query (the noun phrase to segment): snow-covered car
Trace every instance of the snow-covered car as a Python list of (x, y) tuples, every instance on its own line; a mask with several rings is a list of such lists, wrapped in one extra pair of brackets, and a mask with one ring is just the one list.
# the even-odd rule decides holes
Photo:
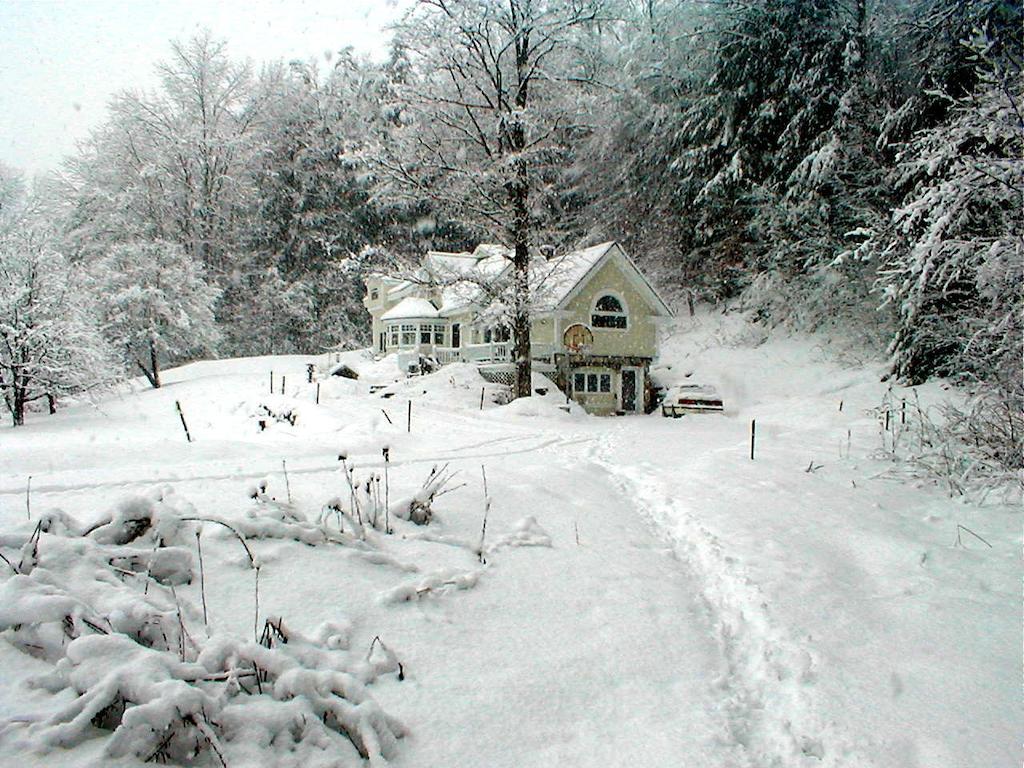
[(678, 418), (687, 413), (708, 412), (723, 412), (724, 406), (721, 397), (712, 385), (684, 384), (669, 388), (662, 403), (662, 416)]

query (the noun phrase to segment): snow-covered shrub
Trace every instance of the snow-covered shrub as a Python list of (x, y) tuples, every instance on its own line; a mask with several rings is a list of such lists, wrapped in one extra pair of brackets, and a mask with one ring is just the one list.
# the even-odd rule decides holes
[(298, 416), (296, 409), (277, 406), (273, 407), (261, 402), (255, 409), (255, 417), (258, 419), (261, 429), (265, 429), (269, 422), (286, 423), (291, 426), (295, 426)]
[[(375, 529), (383, 527), (386, 533), (392, 533), (391, 521), (395, 519), (407, 520), (419, 525), (427, 525), (433, 517), (433, 503), (437, 497), (463, 486), (451, 486), (455, 473), (449, 470), (447, 464), (441, 467), (434, 465), (419, 490), (410, 496), (399, 497), (396, 501), (391, 501), (388, 473), (373, 473), (361, 478), (357, 477), (355, 467), (347, 462), (347, 456), (343, 454), (338, 458), (342, 463), (342, 470), (349, 493), (347, 500), (337, 497), (330, 500), (321, 514), (321, 520), (328, 520), (333, 513), (340, 526), (342, 518), (349, 521), (361, 538), (365, 538), (365, 526)], [(383, 450), (386, 467), (390, 460), (389, 448)]]
[(165, 651), (147, 648), (120, 634), (82, 636), (71, 642), (53, 672), (35, 684), (52, 692), (71, 689), (78, 696), (33, 728), (43, 745), (69, 747), (95, 735), (95, 725), (114, 731), (104, 749), (109, 757), (135, 756), (141, 759), (188, 763), (208, 749), (223, 766), (259, 756), (260, 762), (295, 766), (330, 756), (341, 765), (360, 765), (360, 758), (376, 765), (394, 755), (405, 728), (395, 719), (383, 713), (365, 687), (381, 675), (400, 672), (394, 653), (359, 658), (287, 629), (280, 619), (267, 622), (261, 643), (215, 634), (185, 660)]
[(394, 754), (405, 727), (380, 709), (366, 688), (383, 674), (405, 675), (394, 653), (378, 640), (366, 655), (350, 649), (351, 627), (344, 624), (325, 624), (308, 637), (287, 627), (279, 617), (266, 622), (259, 642), (198, 628), (205, 614), (175, 588), (193, 580), (192, 549), (201, 523), (218, 523), (241, 541), (253, 567), (259, 568), (246, 540), (249, 535), (288, 538), (312, 544), (345, 541), (308, 522), (287, 505), (259, 504), (259, 513), (238, 523), (200, 518), (190, 504), (167, 489), (127, 499), (89, 528), (84, 528), (63, 512), (47, 513), (33, 527), (0, 536), (6, 568), (0, 579), (0, 633), (16, 648), (54, 664), (53, 670), (34, 679), (32, 686), (54, 693), (71, 692), (55, 700), (53, 711), (23, 726), (39, 750), (72, 747), (109, 731), (103, 750), (108, 758), (132, 757), (145, 761), (231, 765), (263, 763), (277, 765), (382, 765)]
[(421, 487), (413, 496), (401, 499), (390, 506), (390, 515), (398, 518), (408, 520), (418, 525), (425, 525), (429, 523), (433, 516), (432, 506), (435, 499), (442, 494), (455, 490), (458, 486), (454, 487), (449, 486), (455, 474), (448, 470), (448, 465), (439, 468), (435, 464)]
[(40, 525), (25, 540), (20, 559), (14, 558), (11, 577), (0, 586), (0, 628), (16, 648), (54, 662), (65, 654), (67, 641), (95, 634), (120, 634), (142, 647), (178, 653), (192, 643), (184, 629), (186, 621), (198, 621), (200, 614), (178, 600), (173, 587), (192, 580), (192, 552), (179, 547), (166, 548), (170, 554), (164, 555), (161, 548), (99, 543), (90, 536), (41, 535)]
[(1015, 396), (1003, 388), (981, 385), (971, 391), (959, 393), (930, 408), (923, 408), (918, 399), (897, 402), (890, 391), (877, 410), (884, 457), (898, 462), (909, 473), (934, 479), (946, 487), (950, 495), (986, 495), (992, 490), (1024, 487), (1024, 413), (1020, 408), (1024, 400), (1019, 387)]

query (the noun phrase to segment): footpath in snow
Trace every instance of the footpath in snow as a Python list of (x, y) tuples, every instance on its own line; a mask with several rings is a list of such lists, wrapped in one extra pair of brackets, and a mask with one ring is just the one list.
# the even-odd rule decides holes
[[(937, 483), (901, 480), (881, 442), (878, 408), (887, 389), (872, 366), (847, 368), (824, 359), (823, 351), (800, 338), (752, 345), (742, 326), (727, 334), (722, 326), (677, 338), (667, 351), (668, 376), (689, 374), (717, 384), (726, 395), (727, 415), (621, 421), (591, 452), (697, 574), (729, 668), (733, 737), (746, 745), (755, 764), (807, 764), (927, 767), (1015, 765), (1021, 761), (1020, 630), (1020, 501), (951, 499)], [(756, 459), (750, 460), (750, 421), (756, 420)], [(927, 401), (939, 395), (934, 385), (918, 394)], [(959, 525), (983, 535), (985, 543), (965, 533)], [(896, 402), (915, 393), (896, 390)]]

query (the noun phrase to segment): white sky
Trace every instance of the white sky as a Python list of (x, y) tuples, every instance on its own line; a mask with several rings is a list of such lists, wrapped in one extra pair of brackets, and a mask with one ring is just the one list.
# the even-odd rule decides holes
[(257, 61), (306, 59), (351, 45), (363, 52), (380, 57), (386, 49), (387, 33), (381, 29), (399, 14), (395, 0), (73, 0), (0, 0), (0, 162), (34, 173), (56, 168), (63, 156), (74, 151), (74, 143), (104, 119), (108, 96), (125, 88), (149, 88), (154, 85), (153, 64), (167, 55), (169, 39), (184, 39), (206, 27), (227, 42), (230, 57)]

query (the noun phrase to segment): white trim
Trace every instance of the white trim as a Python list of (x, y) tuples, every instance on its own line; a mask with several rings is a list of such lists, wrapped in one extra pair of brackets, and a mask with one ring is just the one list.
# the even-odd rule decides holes
[[(571, 390), (574, 395), (596, 395), (615, 396), (615, 391), (613, 371), (609, 368), (597, 366), (586, 366), (571, 370)], [(583, 377), (584, 388), (576, 388), (576, 380), (578, 376)], [(607, 377), (608, 390), (601, 389), (601, 385), (603, 377)], [(589, 387), (591, 375), (596, 377), (594, 381), (595, 389)]]
[[(587, 324), (593, 334), (596, 329), (602, 331), (612, 331), (621, 333), (628, 332), (631, 325), (629, 307), (625, 299), (619, 292), (612, 290), (604, 290), (597, 293), (591, 305)], [(626, 320), (624, 327), (604, 326), (599, 326), (594, 323), (594, 316), (617, 317), (622, 317)], [(609, 296), (616, 300), (622, 308), (622, 312), (610, 312), (597, 309), (597, 304), (604, 296)]]

